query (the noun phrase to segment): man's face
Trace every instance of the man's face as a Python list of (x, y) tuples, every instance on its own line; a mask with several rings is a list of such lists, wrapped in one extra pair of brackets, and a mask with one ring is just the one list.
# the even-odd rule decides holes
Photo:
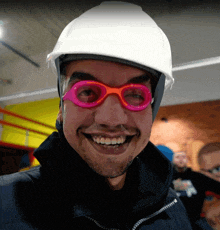
[[(122, 106), (117, 96), (112, 94), (107, 97), (101, 105), (91, 108), (82, 108), (67, 100), (64, 101), (63, 126), (64, 130), (64, 134), (68, 142), (77, 152), (86, 163), (94, 170), (101, 175), (108, 177), (116, 177), (122, 175), (133, 160), (145, 147), (149, 141), (152, 124), (152, 109), (150, 104), (146, 109), (137, 112), (128, 110)], [(76, 82), (89, 79), (94, 80), (93, 77), (98, 81), (112, 87), (116, 87), (124, 85), (130, 80), (136, 77), (146, 75), (145, 71), (122, 64), (112, 62), (93, 60), (84, 60), (80, 61), (74, 61), (69, 64), (66, 69), (67, 86), (65, 92), (69, 91)], [(83, 79), (71, 77), (77, 72), (82, 73)], [(151, 86), (149, 81), (145, 81), (141, 84), (145, 84), (151, 92)], [(124, 144), (114, 144), (108, 145), (115, 142)], [(96, 143), (101, 141), (105, 144)]]
[(177, 152), (179, 153), (175, 153), (174, 157), (173, 162), (178, 168), (182, 168), (187, 167), (187, 161), (188, 163), (187, 157), (185, 152)]
[(220, 182), (220, 150), (218, 151), (216, 151), (208, 153), (201, 155), (199, 160), (200, 168), (201, 173), (202, 173), (211, 178), (219, 182)]

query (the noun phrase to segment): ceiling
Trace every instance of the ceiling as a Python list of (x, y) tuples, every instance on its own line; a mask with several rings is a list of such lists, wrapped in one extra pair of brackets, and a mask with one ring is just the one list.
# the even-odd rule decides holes
[[(85, 11), (102, 2), (98, 0), (85, 1), (73, 1), (69, 0), (51, 1), (6, 1), (0, 0), (0, 28), (3, 32), (0, 42), (0, 105), (3, 107), (8, 105), (57, 97), (56, 86), (56, 78), (46, 64), (46, 55), (51, 52), (64, 26)], [(169, 38), (171, 46), (173, 58), (173, 73), (175, 80), (172, 90), (167, 90), (162, 101), (162, 105), (170, 105), (187, 103), (220, 99), (220, 95), (219, 91), (220, 85), (220, 1), (179, 0), (148, 0), (140, 1), (129, 1), (140, 5), (157, 23), (162, 28)], [(194, 62), (203, 66), (195, 68), (190, 68), (189, 62)], [(207, 65), (208, 61), (214, 61), (218, 64)], [(185, 67), (185, 70), (179, 70), (178, 67)], [(11, 81), (11, 84), (5, 84), (6, 80)]]

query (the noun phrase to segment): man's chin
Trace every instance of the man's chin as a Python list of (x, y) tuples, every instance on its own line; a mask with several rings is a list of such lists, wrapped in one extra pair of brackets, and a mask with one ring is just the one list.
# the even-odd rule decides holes
[(108, 166), (104, 167), (100, 167), (100, 165), (96, 165), (89, 163), (88, 164), (91, 169), (101, 176), (105, 177), (106, 178), (116, 178), (121, 176), (126, 173), (130, 165), (132, 164), (133, 160), (131, 160), (125, 165), (112, 165), (112, 167)]
[(105, 174), (101, 175), (104, 176), (106, 178), (110, 178), (111, 179), (116, 178), (121, 176), (127, 172), (127, 170), (123, 170), (125, 171), (118, 173), (113, 173)]
[(97, 168), (93, 169), (95, 168), (92, 169), (101, 176), (105, 177), (106, 178), (116, 178), (121, 176), (127, 172), (127, 168), (129, 167), (126, 167), (126, 168), (122, 170), (120, 169), (108, 169), (110, 170), (105, 169), (101, 170), (103, 169), (95, 169)]

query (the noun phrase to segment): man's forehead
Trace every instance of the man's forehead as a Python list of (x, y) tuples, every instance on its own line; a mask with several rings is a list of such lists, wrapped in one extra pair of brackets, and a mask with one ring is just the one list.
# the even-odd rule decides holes
[(204, 170), (208, 170), (214, 168), (218, 166), (220, 166), (220, 151), (213, 151), (215, 152), (211, 152), (207, 154), (205, 154), (201, 156), (200, 156), (199, 160), (200, 168), (201, 166)]
[(211, 158), (218, 160), (219, 160), (220, 163), (220, 150), (216, 151), (209, 152), (205, 154), (200, 155), (201, 160), (208, 159), (213, 159)]
[(116, 63), (122, 66), (124, 66), (122, 65), (134, 67), (139, 69), (144, 70), (150, 73), (151, 74), (158, 80), (161, 75), (161, 73), (157, 71), (159, 70), (153, 69), (151, 67), (143, 66), (139, 63), (137, 63), (127, 60), (114, 57), (98, 55), (90, 55), (86, 54), (84, 55), (80, 55), (74, 56), (76, 55), (67, 54), (69, 55), (60, 56), (60, 70), (62, 75), (65, 75), (66, 70), (66, 66), (70, 64), (71, 63), (80, 63), (83, 61), (90, 61), (90, 60), (94, 61), (98, 60), (97, 61), (107, 62)]
[(73, 61), (67, 65), (66, 70), (66, 79), (69, 84), (78, 80), (91, 80), (98, 81), (112, 85), (116, 84), (117, 85), (122, 85), (128, 83), (145, 83), (150, 81), (151, 85), (155, 85), (157, 81), (156, 77), (147, 71), (146, 70), (142, 70), (138, 68), (123, 64), (109, 61), (91, 60), (79, 60), (77, 61)]
[(139, 68), (124, 64), (111, 61), (99, 60), (75, 60), (77, 61), (72, 61), (66, 65), (66, 75), (72, 75), (70, 74), (76, 70), (85, 72), (88, 71), (96, 73), (97, 73), (98, 70), (98, 74), (103, 75), (101, 74), (106, 74), (106, 71), (110, 73), (111, 74), (117, 74), (117, 72), (120, 72), (120, 74), (124, 74), (128, 75), (129, 71), (132, 76), (132, 73), (138, 73), (136, 74), (144, 73), (148, 73), (150, 76), (150, 73), (144, 70), (139, 69)]

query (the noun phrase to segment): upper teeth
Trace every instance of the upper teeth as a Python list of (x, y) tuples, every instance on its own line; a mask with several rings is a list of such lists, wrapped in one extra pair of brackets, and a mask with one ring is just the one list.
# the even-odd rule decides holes
[(112, 138), (106, 137), (96, 136), (92, 136), (93, 141), (99, 144), (101, 143), (102, 144), (110, 145), (110, 144), (112, 145), (117, 144), (121, 144), (125, 142), (126, 138), (125, 136), (116, 137)]

